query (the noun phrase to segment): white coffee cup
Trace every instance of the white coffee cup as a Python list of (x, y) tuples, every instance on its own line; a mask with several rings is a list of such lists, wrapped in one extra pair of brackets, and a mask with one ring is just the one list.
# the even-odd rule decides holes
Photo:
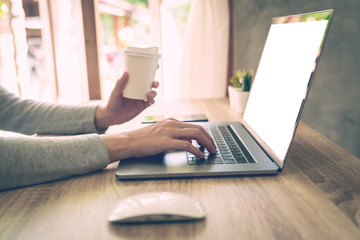
[(158, 60), (160, 56), (158, 53), (158, 47), (149, 47), (145, 48), (133, 47), (128, 46), (122, 51), (124, 62), (124, 69), (129, 75), (129, 79), (124, 89), (123, 95), (125, 98), (138, 99), (145, 100), (147, 97), (147, 93), (151, 91), (152, 87), (152, 83), (154, 80), (158, 64)]

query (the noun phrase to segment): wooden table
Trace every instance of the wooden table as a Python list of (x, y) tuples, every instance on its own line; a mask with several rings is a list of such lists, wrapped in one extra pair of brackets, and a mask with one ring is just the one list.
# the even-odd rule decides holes
[[(114, 177), (117, 163), (109, 165), (105, 170), (87, 175), (35, 186), (0, 192), (0, 239), (360, 239), (360, 160), (324, 137), (305, 124), (301, 122), (284, 170), (280, 175), (272, 176), (229, 177), (136, 181), (120, 182)], [(119, 199), (130, 195), (152, 191), (167, 191), (187, 194), (199, 200), (207, 211), (207, 218), (202, 221), (182, 223), (119, 225), (108, 223), (108, 216)], [(241, 116), (230, 109), (227, 99), (194, 100), (193, 101), (158, 103), (145, 111), (144, 114), (206, 113), (210, 121), (238, 120)], [(110, 131), (128, 130), (141, 120), (141, 116), (122, 126), (113, 127)]]

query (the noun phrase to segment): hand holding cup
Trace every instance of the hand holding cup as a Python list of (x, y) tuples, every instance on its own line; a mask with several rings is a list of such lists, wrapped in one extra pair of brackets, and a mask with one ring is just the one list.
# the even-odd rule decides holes
[(156, 72), (158, 65), (158, 59), (161, 57), (158, 53), (158, 47), (138, 48), (140, 47), (131, 47), (127, 46), (123, 51), (124, 63), (124, 69), (129, 75), (129, 79), (127, 84), (124, 89), (124, 94), (122, 95), (126, 98), (143, 100), (147, 98), (147, 93), (151, 91)]

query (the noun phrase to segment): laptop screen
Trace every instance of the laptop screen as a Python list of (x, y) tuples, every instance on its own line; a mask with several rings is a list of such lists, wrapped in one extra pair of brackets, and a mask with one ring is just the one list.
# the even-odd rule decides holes
[(293, 138), (308, 91), (332, 15), (333, 11), (330, 10), (303, 15), (296, 15), (277, 18), (273, 19), (252, 87), (246, 109), (243, 118), (243, 123), (254, 136), (258, 142), (275, 161), (282, 166), (285, 159), (291, 142)]

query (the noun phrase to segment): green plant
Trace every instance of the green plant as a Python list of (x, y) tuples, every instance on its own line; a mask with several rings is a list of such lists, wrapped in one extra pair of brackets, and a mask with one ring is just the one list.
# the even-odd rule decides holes
[(253, 70), (251, 69), (240, 69), (236, 71), (236, 72), (230, 80), (231, 86), (236, 88), (240, 88), (243, 91), (250, 91), (251, 84), (253, 75)]
[(5, 15), (6, 15), (6, 11), (7, 7), (5, 3), (4, 4), (4, 0), (0, 0), (0, 16)]

